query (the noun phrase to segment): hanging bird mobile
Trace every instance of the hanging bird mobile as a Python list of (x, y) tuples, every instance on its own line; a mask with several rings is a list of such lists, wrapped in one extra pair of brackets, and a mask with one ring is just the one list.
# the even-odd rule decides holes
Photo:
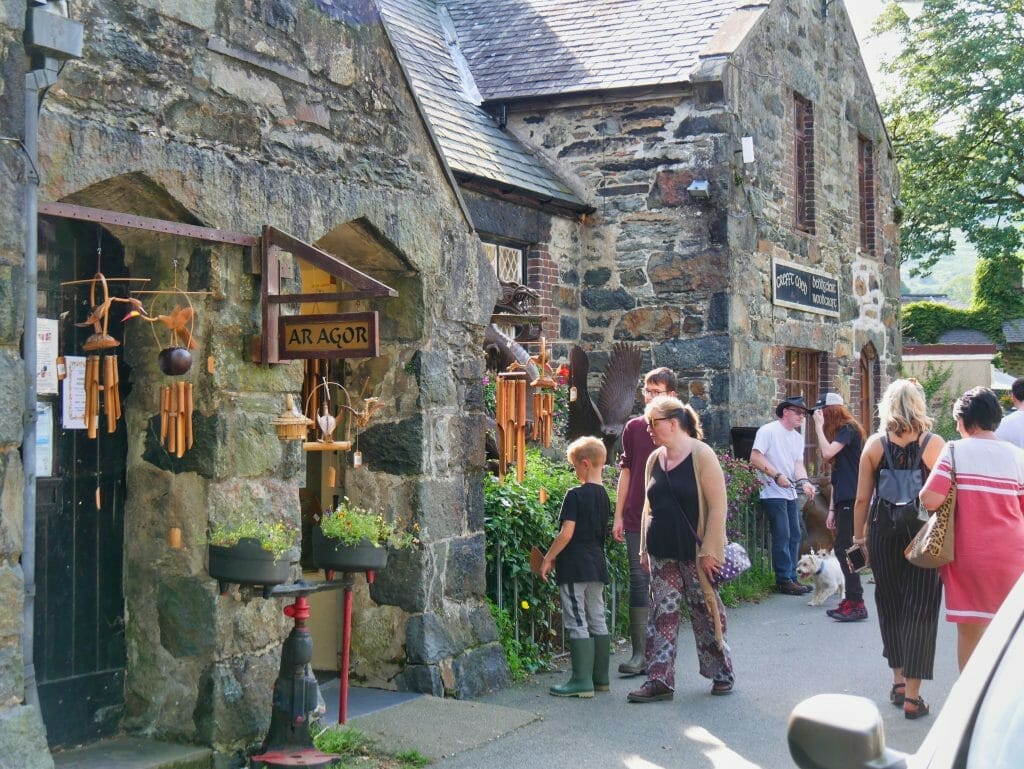
[(169, 331), (170, 344), (161, 350), (158, 357), (158, 365), (163, 373), (170, 376), (185, 374), (191, 367), (192, 359), (191, 350), (197, 347), (193, 334), (195, 318), (195, 312), (190, 300), (187, 305), (177, 305), (167, 314), (150, 315), (139, 299), (133, 297), (128, 300), (133, 309), (123, 317), (123, 322), (137, 317), (151, 324), (160, 323)]

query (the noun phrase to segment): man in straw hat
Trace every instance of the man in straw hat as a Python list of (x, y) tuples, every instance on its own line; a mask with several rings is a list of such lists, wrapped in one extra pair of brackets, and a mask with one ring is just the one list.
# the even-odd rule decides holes
[(761, 503), (769, 522), (772, 541), (772, 558), (776, 579), (776, 591), (786, 595), (804, 595), (813, 589), (797, 583), (796, 568), (802, 536), (798, 487), (809, 497), (814, 497), (815, 487), (808, 480), (803, 458), (804, 439), (800, 429), (808, 412), (803, 396), (790, 396), (778, 403), (775, 410), (777, 419), (761, 427), (756, 433), (750, 459), (751, 463), (761, 474), (762, 489), (760, 493)]

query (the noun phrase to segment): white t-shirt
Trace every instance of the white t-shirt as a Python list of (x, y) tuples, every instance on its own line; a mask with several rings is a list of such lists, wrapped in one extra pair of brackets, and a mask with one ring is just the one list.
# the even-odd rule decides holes
[[(762, 453), (768, 461), (769, 465), (790, 478), (791, 482), (798, 479), (792, 478), (797, 462), (803, 460), (804, 440), (802, 433), (795, 429), (786, 429), (779, 420), (775, 420), (758, 428), (752, 448)], [(761, 499), (796, 499), (798, 491), (795, 487), (783, 488), (772, 479), (759, 472), (762, 483), (760, 494)]]
[(1015, 444), (1019, 447), (1024, 448), (1024, 411), (1019, 410), (1013, 412), (1004, 418), (995, 432), (996, 436), (1002, 440)]

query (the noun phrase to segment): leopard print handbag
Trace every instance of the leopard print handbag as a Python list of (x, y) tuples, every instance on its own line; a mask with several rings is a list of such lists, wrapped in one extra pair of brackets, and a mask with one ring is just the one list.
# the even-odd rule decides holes
[(946, 565), (954, 560), (954, 516), (956, 504), (957, 483), (956, 478), (954, 448), (955, 442), (950, 442), (950, 474), (951, 484), (948, 494), (938, 509), (934, 511), (905, 549), (905, 556), (910, 563), (921, 568), (936, 568)]

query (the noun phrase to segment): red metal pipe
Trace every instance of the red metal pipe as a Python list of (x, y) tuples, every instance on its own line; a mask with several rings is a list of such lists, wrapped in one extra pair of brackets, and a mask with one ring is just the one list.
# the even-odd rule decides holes
[(339, 715), (339, 724), (344, 725), (347, 721), (348, 681), (349, 677), (350, 642), (352, 610), (352, 589), (351, 584), (347, 584), (344, 589), (343, 602), (343, 631), (341, 657), (340, 686)]

